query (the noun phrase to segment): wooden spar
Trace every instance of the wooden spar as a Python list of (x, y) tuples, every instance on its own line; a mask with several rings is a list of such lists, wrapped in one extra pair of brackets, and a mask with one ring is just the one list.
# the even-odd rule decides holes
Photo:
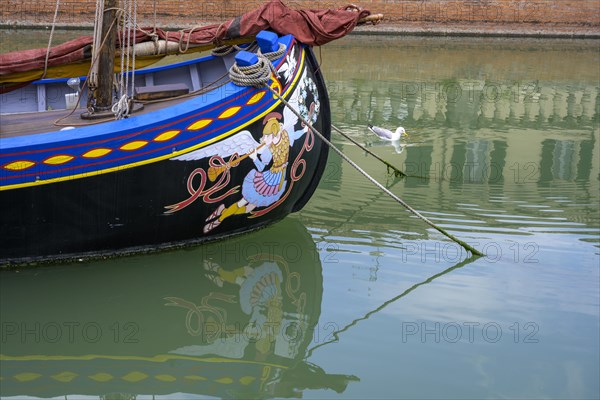
[(113, 87), (114, 65), (116, 43), (118, 24), (116, 18), (118, 4), (118, 0), (105, 0), (105, 6), (103, 16), (101, 39), (107, 38), (104, 44), (101, 48), (98, 63), (98, 86), (95, 92), (95, 100), (94, 111), (100, 112), (112, 109), (113, 95)]

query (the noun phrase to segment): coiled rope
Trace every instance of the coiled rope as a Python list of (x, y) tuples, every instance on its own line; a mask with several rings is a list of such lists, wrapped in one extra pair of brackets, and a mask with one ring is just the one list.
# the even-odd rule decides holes
[(330, 148), (368, 180), (390, 197), (405, 208), (414, 215), (422, 220), (442, 234), (461, 246), (467, 251), (477, 256), (483, 256), (484, 254), (449, 233), (436, 225), (417, 211), (371, 176), (332, 143), (316, 129), (295, 109), (277, 92), (268, 85), (271, 77), (271, 73), (275, 69), (267, 56), (259, 53), (258, 58), (259, 60), (257, 64), (247, 67), (241, 67), (234, 64), (230, 71), (230, 77), (233, 82), (240, 86), (252, 86), (258, 88), (265, 87), (289, 109), (318, 137)]
[(240, 86), (251, 86), (257, 88), (261, 88), (267, 86), (271, 78), (271, 74), (276, 72), (274, 67), (271, 61), (279, 58), (286, 52), (286, 46), (280, 43), (278, 51), (263, 54), (260, 50), (257, 53), (258, 61), (256, 64), (249, 66), (239, 66), (236, 62), (231, 68), (229, 74), (231, 81)]
[(231, 68), (229, 74), (231, 81), (240, 86), (252, 86), (256, 88), (261, 88), (267, 86), (271, 78), (271, 74), (274, 70), (270, 60), (263, 56), (259, 56), (256, 64), (249, 66), (239, 66), (236, 62)]
[(265, 57), (271, 61), (273, 61), (279, 58), (284, 55), (287, 50), (286, 46), (284, 44), (280, 43), (279, 45), (279, 49), (273, 52), (268, 52), (263, 54), (260, 50), (259, 48), (258, 53), (259, 57), (261, 55)]

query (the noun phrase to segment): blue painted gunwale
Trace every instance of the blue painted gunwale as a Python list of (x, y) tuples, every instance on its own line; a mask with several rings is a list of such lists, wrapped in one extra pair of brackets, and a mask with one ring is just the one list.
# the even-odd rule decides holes
[[(63, 131), (55, 131), (3, 139), (0, 149), (0, 190), (14, 189), (101, 174), (160, 161), (191, 151), (217, 141), (237, 132), (247, 125), (264, 115), (280, 103), (267, 91), (237, 86), (231, 82), (219, 88), (186, 101), (154, 112), (121, 120)], [(150, 73), (204, 62), (214, 57), (210, 56), (162, 67), (144, 69), (137, 74)], [(287, 46), (288, 52), (273, 64), (277, 70), (282, 65), (287, 54), (298, 44), (291, 35), (280, 37), (279, 42)], [(302, 51), (293, 77), (288, 85), (281, 89), (286, 94), (294, 85), (304, 67), (304, 51)], [(187, 129), (199, 120), (213, 120), (205, 128), (194, 131)], [(81, 156), (97, 149), (111, 150), (103, 156), (87, 158)], [(221, 120), (217, 118), (232, 107), (241, 107), (238, 112)], [(245, 104), (259, 92), (264, 92), (264, 96), (253, 105)], [(180, 131), (170, 139), (161, 141), (155, 140), (164, 134)], [(131, 150), (119, 149), (127, 144), (142, 146)]]

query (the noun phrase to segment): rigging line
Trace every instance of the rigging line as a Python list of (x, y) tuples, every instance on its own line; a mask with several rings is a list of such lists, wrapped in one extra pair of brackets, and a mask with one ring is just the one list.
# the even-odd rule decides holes
[(430, 277), (424, 281), (418, 283), (405, 290), (405, 291), (381, 304), (379, 307), (370, 311), (363, 316), (354, 320), (343, 328), (332, 333), (333, 339), (319, 344), (309, 349), (305, 358), (308, 359), (315, 350), (328, 344), (339, 341), (339, 334), (340, 334), (348, 330), (353, 326), (357, 325), (359, 322), (367, 319), (374, 314), (382, 310), (391, 304), (404, 297), (419, 287), (430, 283), (434, 280), (455, 270), (463, 267), (469, 264), (479, 257), (472, 256), (441, 272)]
[(124, 0), (122, 6), (124, 11), (119, 17), (119, 21), (117, 25), (117, 31), (120, 25), (120, 44), (121, 48), (120, 55), (120, 78), (118, 83), (119, 97), (121, 97), (123, 92), (123, 80), (125, 77), (124, 73), (126, 68), (125, 61), (125, 50), (128, 46), (126, 43), (126, 35), (127, 33), (125, 28), (128, 10), (127, 11), (128, 4), (128, 0)]
[[(178, 49), (180, 54), (185, 54), (189, 49), (191, 41), (192, 35), (194, 32), (194, 30), (202, 28), (202, 25), (198, 25), (188, 29), (182, 29), (179, 31), (180, 35), (179, 40), (179, 47)], [(182, 43), (183, 45), (185, 35), (187, 32), (187, 37), (185, 41), (185, 48), (182, 48)]]
[(50, 52), (51, 47), (53, 39), (53, 36), (55, 29), (58, 13), (60, 5), (60, 0), (56, 1), (55, 11), (52, 24), (51, 31), (49, 37), (47, 49), (45, 58), (44, 67), (44, 71), (42, 77), (39, 79), (43, 79), (46, 77)]
[[(94, 22), (93, 42), (92, 47), (92, 58), (96, 60), (99, 56), (102, 45), (103, 45), (101, 35), (101, 28), (103, 24), (104, 14), (104, 0), (96, 0), (96, 8)], [(97, 87), (98, 64), (92, 63), (88, 75), (89, 82), (86, 78), (86, 83), (88, 84), (88, 88), (93, 88)]]
[(133, 36), (133, 43), (131, 48), (132, 50), (132, 71), (131, 92), (131, 96), (134, 97), (135, 88), (135, 84), (136, 62), (136, 54), (135, 49), (137, 37), (137, 33), (136, 29), (137, 25), (137, 0), (134, 0), (133, 7), (133, 12), (134, 16), (133, 23), (131, 29)]
[(157, 0), (153, 0), (153, 15), (154, 19), (153, 24), (153, 30), (152, 32), (155, 36), (156, 35), (157, 29)]
[(316, 135), (330, 148), (340, 156), (343, 160), (347, 162), (372, 183), (382, 191), (401, 205), (414, 215), (422, 220), (430, 226), (462, 247), (466, 250), (477, 256), (483, 256), (484, 254), (471, 246), (467, 243), (457, 238), (432, 222), (384, 186), (371, 176), (347, 156), (310, 124), (305, 119), (300, 113), (296, 110), (278, 93), (266, 83), (262, 84), (299, 118)]
[(123, 10), (121, 22), (121, 68), (118, 87), (118, 100), (112, 107), (112, 111), (115, 115), (115, 119), (119, 120), (128, 116), (130, 111), (129, 105), (130, 73), (131, 75), (131, 92), (133, 95), (134, 89), (135, 67), (134, 61), (135, 59), (135, 50), (133, 56), (130, 54), (135, 45), (135, 27), (136, 17), (134, 7), (137, 0), (123, 0)]

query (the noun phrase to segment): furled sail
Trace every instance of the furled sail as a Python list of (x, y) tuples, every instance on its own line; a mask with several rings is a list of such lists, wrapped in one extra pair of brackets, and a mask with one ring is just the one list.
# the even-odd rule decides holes
[[(239, 43), (251, 40), (260, 30), (272, 30), (281, 35), (292, 34), (300, 41), (306, 44), (319, 46), (344, 36), (353, 30), (358, 22), (372, 14), (367, 10), (362, 10), (352, 6), (336, 9), (310, 10), (297, 10), (289, 8), (279, 0), (271, 0), (259, 8), (221, 24), (215, 24), (174, 32), (168, 32), (158, 29), (139, 29), (136, 34), (136, 43), (155, 42), (155, 49), (175, 47), (182, 52), (204, 50), (218, 45)], [(50, 78), (70, 77), (87, 74), (92, 54), (92, 36), (84, 36), (51, 48), (46, 66), (46, 48), (12, 52), (0, 55), (0, 91), (7, 91), (43, 77)], [(164, 51), (160, 54), (152, 54), (137, 58), (136, 62), (138, 67), (149, 65), (165, 55)], [(159, 40), (168, 45), (158, 46)]]

